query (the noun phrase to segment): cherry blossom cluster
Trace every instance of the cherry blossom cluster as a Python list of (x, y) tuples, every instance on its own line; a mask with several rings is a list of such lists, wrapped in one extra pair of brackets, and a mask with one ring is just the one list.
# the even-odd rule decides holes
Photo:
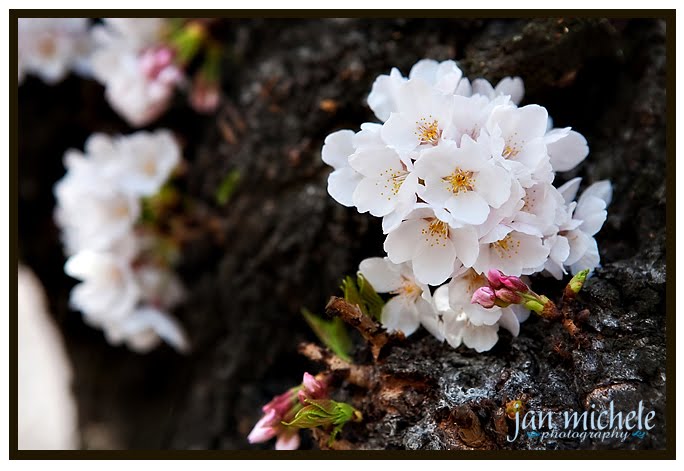
[[(499, 326), (515, 334), (530, 312), (518, 305), (485, 307), (471, 302), (475, 290), (488, 284), (485, 275), (492, 268), (514, 277), (544, 272), (560, 280), (565, 274), (598, 267), (599, 253), (594, 237), (605, 221), (613, 187), (606, 180), (592, 184), (575, 201), (581, 178), (573, 179), (559, 187), (552, 186), (556, 173), (573, 169), (589, 155), (585, 137), (569, 128), (553, 128), (546, 109), (537, 105), (518, 106), (525, 92), (521, 78), (506, 77), (494, 86), (484, 79), (468, 80), (454, 61), (420, 60), (405, 78), (397, 69), (376, 78), (367, 102), (380, 123), (362, 123), (360, 131), (342, 130), (327, 136), (322, 151), (322, 160), (334, 169), (328, 180), (328, 193), (339, 203), (382, 218), (387, 257), (362, 261), (359, 272), (380, 292), (393, 295), (383, 309), (382, 321), (389, 329), (411, 334), (422, 324), (431, 334), (455, 347), (462, 344), (479, 351), (489, 350), (497, 342)], [(432, 293), (429, 286), (439, 286)]]
[(82, 281), (71, 290), (70, 301), (72, 307), (82, 312), (85, 322), (103, 331), (111, 344), (126, 343), (131, 349), (142, 352), (148, 351), (164, 340), (179, 351), (186, 351), (188, 345), (184, 331), (167, 312), (183, 300), (183, 287), (163, 258), (155, 255), (160, 241), (141, 225), (142, 199), (156, 195), (180, 161), (180, 148), (169, 131), (140, 132), (127, 136), (110, 137), (102, 134), (94, 134), (86, 141), (85, 152), (68, 150), (64, 158), (67, 174), (55, 185), (54, 192), (57, 202), (55, 219), (62, 232), (62, 238), (68, 258), (64, 268), (67, 275)]
[[(220, 100), (219, 80), (221, 52), (219, 44), (209, 40), (201, 20), (176, 21), (160, 18), (104, 18), (101, 23), (91, 27), (88, 18), (58, 18), (52, 19), (20, 18), (19, 23), (19, 83), (27, 73), (36, 74), (50, 85), (62, 79), (72, 69), (87, 75), (91, 75), (105, 87), (105, 97), (115, 111), (131, 125), (137, 127), (145, 126), (160, 117), (169, 107), (177, 89), (187, 90), (191, 107), (199, 112), (208, 113), (215, 110)], [(186, 68), (201, 53), (201, 66), (191, 77)]]

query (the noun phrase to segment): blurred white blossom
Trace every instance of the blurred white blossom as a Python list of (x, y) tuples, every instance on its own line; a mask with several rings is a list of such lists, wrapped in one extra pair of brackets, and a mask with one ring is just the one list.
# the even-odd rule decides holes
[(188, 350), (188, 342), (182, 328), (167, 312), (183, 300), (184, 292), (182, 285), (168, 265), (153, 261), (147, 254), (156, 241), (138, 230), (142, 197), (150, 197), (159, 191), (180, 161), (180, 148), (170, 132), (162, 130), (153, 133), (139, 132), (132, 135), (111, 137), (101, 134), (93, 134), (85, 143), (85, 154), (71, 149), (65, 156), (66, 175), (54, 187), (57, 204), (55, 218), (62, 231), (62, 236), (69, 259), (65, 265), (65, 273), (81, 282), (72, 289), (70, 300), (72, 307), (82, 312), (87, 323), (104, 331), (111, 344), (125, 343), (136, 351), (146, 352), (163, 340), (180, 351)]
[(92, 46), (91, 38), (89, 32), (89, 19), (85, 18), (18, 18), (18, 69), (19, 84), (23, 81), (26, 74), (36, 75), (48, 84), (54, 84), (62, 80), (71, 71), (87, 74), (88, 70), (88, 61)]
[(167, 27), (166, 20), (159, 18), (104, 18), (104, 24), (93, 28), (93, 36), (96, 43), (96, 48), (91, 60), (94, 77), (105, 86), (105, 95), (111, 106), (133, 126), (140, 127), (148, 124), (157, 119), (168, 107), (177, 86), (184, 78), (183, 73), (174, 62), (174, 51), (161, 42)]

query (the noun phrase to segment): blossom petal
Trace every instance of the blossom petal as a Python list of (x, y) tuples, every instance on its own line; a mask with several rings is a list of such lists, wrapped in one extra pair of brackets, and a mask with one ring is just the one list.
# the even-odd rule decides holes
[(476, 225), (484, 222), (487, 218), (490, 208), (484, 198), (474, 191), (467, 191), (467, 192), (456, 195), (447, 200), (445, 205), (455, 219), (463, 223)]
[(520, 323), (518, 319), (511, 308), (502, 308), (502, 314), (499, 320), (499, 325), (507, 330), (515, 337), (519, 336), (520, 327)]
[(300, 444), (300, 438), (298, 430), (290, 431), (289, 430), (278, 434), (275, 446), (275, 450), (295, 450), (299, 448)]
[(419, 243), (422, 238), (421, 230), (428, 226), (424, 220), (408, 220), (401, 223), (398, 228), (388, 234), (384, 243), (384, 249), (391, 261), (396, 264), (411, 260), (417, 249)]
[(476, 230), (472, 227), (467, 226), (459, 229), (452, 229), (450, 232), (450, 236), (454, 246), (455, 252), (458, 258), (465, 267), (471, 267), (477, 259), (479, 254), (479, 243)]
[(491, 207), (498, 208), (502, 206), (511, 196), (511, 179), (508, 172), (503, 168), (496, 166), (491, 166), (481, 170), (476, 177), (474, 187), (475, 191), (482, 196)]
[(463, 337), (463, 342), (466, 346), (475, 350), (479, 353), (490, 350), (498, 341), (498, 325), (490, 326), (479, 326), (467, 325), (464, 330)]
[(559, 172), (569, 171), (575, 167), (587, 157), (589, 150), (586, 139), (580, 134), (575, 131), (570, 131), (566, 136), (554, 142), (547, 142), (547, 148), (553, 170)]
[(334, 171), (329, 176), (327, 190), (331, 197), (341, 204), (347, 207), (351, 207), (354, 206), (353, 199), (353, 194), (362, 178), (360, 174), (350, 167), (345, 167)]
[(498, 95), (508, 95), (511, 97), (511, 101), (517, 105), (521, 102), (524, 96), (524, 85), (523, 80), (519, 77), (504, 77), (497, 85), (494, 90)]
[(386, 215), (393, 211), (397, 204), (397, 200), (396, 196), (393, 192), (392, 183), (385, 180), (363, 178), (357, 186), (352, 196), (354, 204), (360, 213), (369, 212), (376, 217), (381, 217)]
[(381, 130), (381, 135), (386, 144), (401, 153), (408, 153), (417, 147), (420, 142), (419, 136), (417, 135), (415, 123), (409, 121), (400, 114), (393, 113), (384, 124)]
[(354, 132), (350, 130), (340, 130), (327, 136), (324, 142), (321, 155), (324, 162), (336, 169), (339, 169), (348, 166), (348, 158), (355, 152), (352, 143), (354, 136)]
[(385, 259), (378, 257), (374, 257), (363, 260), (359, 266), (359, 271), (364, 278), (368, 280), (376, 291), (380, 293), (384, 293), (394, 291), (402, 286), (402, 278), (400, 274), (397, 270), (393, 270), (390, 265), (392, 263), (389, 259)]
[(398, 331), (402, 332), (407, 336), (411, 335), (420, 325), (418, 317), (418, 313), (415, 305), (410, 299), (405, 296), (398, 295), (390, 299), (385, 305), (382, 310), (381, 319), (383, 326), (389, 331)]
[(451, 240), (447, 240), (445, 244), (424, 245), (420, 247), (413, 258), (413, 266), (415, 275), (417, 280), (423, 283), (434, 286), (439, 285), (445, 281), (452, 275), (456, 256), (456, 251)]

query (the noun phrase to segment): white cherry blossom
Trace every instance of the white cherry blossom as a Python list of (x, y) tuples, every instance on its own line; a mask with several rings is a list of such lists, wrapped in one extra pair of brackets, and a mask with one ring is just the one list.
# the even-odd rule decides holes
[(373, 287), (378, 293), (391, 293), (392, 297), (383, 307), (381, 320), (384, 327), (391, 331), (401, 331), (407, 336), (412, 334), (419, 326), (422, 320), (433, 317), (434, 313), (429, 288), (415, 279), (410, 264), (394, 264), (387, 258), (376, 257), (363, 260), (359, 267), (359, 272)]
[(471, 92), (470, 82), (464, 76), (456, 62), (450, 60), (439, 62), (428, 59), (423, 59), (415, 64), (410, 71), (408, 79), (402, 76), (398, 69), (393, 68), (389, 75), (379, 75), (373, 84), (367, 100), (369, 106), (374, 112), (378, 119), (384, 122), (388, 120), (391, 114), (398, 111), (399, 88), (409, 80), (419, 80), (443, 93), (470, 96)]
[(449, 286), (445, 285), (438, 288), (434, 294), (434, 302), (440, 317), (441, 330), (440, 334), (437, 338), (443, 337), (451, 347), (458, 348), (462, 344), (477, 351), (479, 353), (490, 350), (498, 341), (498, 324), (496, 323), (489, 325), (484, 324), (478, 325), (474, 325), (470, 320), (465, 312), (453, 310), (449, 302), (450, 294), (450, 290)]
[(526, 188), (540, 181), (553, 182), (553, 170), (550, 163), (544, 138), (548, 119), (547, 110), (537, 105), (530, 105), (520, 108), (510, 105), (501, 105), (493, 109), (486, 124), (487, 133), (491, 136), (492, 150), (506, 168), (518, 179), (522, 186)]
[(479, 252), (477, 234), (474, 228), (467, 226), (457, 229), (450, 227), (448, 223), (436, 217), (434, 211), (428, 208), (421, 207), (412, 212), (396, 229), (388, 234), (384, 244), (385, 249), (390, 260), (395, 263), (411, 262), (416, 277), (420, 282), (434, 286), (439, 285), (451, 277), (457, 267), (463, 266), (470, 267), (475, 261)]
[(414, 157), (414, 153), (418, 149), (437, 145), (442, 137), (442, 133), (449, 123), (451, 118), (453, 95), (445, 94), (433, 88), (422, 80), (410, 80), (398, 86), (397, 93), (397, 109), (382, 126), (381, 135), (386, 144), (395, 150), (405, 159)]
[(489, 152), (489, 146), (477, 143), (468, 136), (464, 136), (460, 148), (454, 142), (448, 141), (439, 146), (424, 151), (416, 164), (414, 173), (426, 183), (419, 192), (420, 197), (431, 206), (446, 209), (450, 217), (449, 223), (454, 228), (469, 224), (476, 225), (485, 222), (489, 214), (490, 208), (499, 208), (510, 198), (511, 176), (505, 169), (496, 165)]
[(407, 165), (393, 149), (386, 147), (359, 150), (349, 158), (349, 165), (362, 176), (352, 196), (353, 202), (359, 212), (369, 212), (375, 216), (383, 217), (393, 212), (399, 207), (413, 207), (417, 201), (416, 194), (418, 187), (418, 178), (412, 171), (412, 163)]
[(533, 273), (537, 267), (544, 264), (549, 254), (550, 249), (544, 245), (541, 238), (514, 230), (502, 223), (480, 239), (479, 253), (477, 259), (472, 266), (479, 273), (484, 273), (491, 269), (497, 269), (508, 275), (518, 276)]
[(109, 178), (116, 180), (123, 191), (138, 196), (150, 196), (156, 193), (166, 181), (180, 161), (180, 149), (177, 142), (168, 130), (159, 130), (153, 133), (142, 131), (117, 139), (116, 146), (117, 158), (104, 165), (102, 171)]

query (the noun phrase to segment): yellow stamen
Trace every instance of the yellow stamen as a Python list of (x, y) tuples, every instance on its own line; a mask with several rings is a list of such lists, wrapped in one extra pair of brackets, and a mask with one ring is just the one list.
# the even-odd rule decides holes
[(416, 298), (422, 294), (422, 289), (414, 282), (402, 276), (402, 285), (397, 289), (391, 292), (391, 294), (407, 296), (409, 298)]
[(512, 258), (513, 255), (517, 255), (520, 244), (520, 240), (513, 240), (510, 234), (509, 234), (501, 240), (491, 243), (490, 245), (497, 252), (500, 257)]
[(462, 192), (471, 191), (474, 189), (473, 172), (469, 171), (464, 171), (457, 168), (452, 174), (442, 179), (450, 184), (450, 191), (455, 194), (458, 194)]
[[(417, 128), (416, 135), (418, 136), (421, 143), (428, 143), (433, 145), (437, 144), (441, 133), (438, 126), (438, 120), (422, 118), (416, 122)], [(428, 118), (432, 118), (431, 114)]]
[(508, 159), (517, 156), (520, 151), (520, 149), (514, 146), (506, 145), (502, 154), (503, 157)]
[(431, 248), (436, 244), (446, 246), (446, 242), (449, 236), (449, 228), (448, 224), (435, 218), (429, 222), (428, 228), (422, 230), (422, 234), (426, 236), (425, 241), (430, 243)]

